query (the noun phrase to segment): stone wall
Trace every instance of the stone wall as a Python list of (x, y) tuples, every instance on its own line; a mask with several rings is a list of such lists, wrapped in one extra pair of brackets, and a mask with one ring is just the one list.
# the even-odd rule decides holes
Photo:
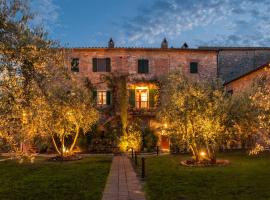
[(248, 49), (242, 48), (244, 49), (227, 49), (219, 50), (218, 57), (218, 65), (219, 77), (225, 81), (226, 82), (228, 82), (249, 72), (257, 68), (258, 67), (267, 63), (270, 61), (270, 49), (258, 49), (254, 48), (254, 49), (250, 48)]

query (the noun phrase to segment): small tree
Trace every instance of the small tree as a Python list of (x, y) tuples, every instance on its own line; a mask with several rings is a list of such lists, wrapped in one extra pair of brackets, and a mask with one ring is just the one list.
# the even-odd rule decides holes
[(131, 124), (127, 126), (127, 130), (124, 135), (123, 134), (120, 138), (119, 145), (120, 150), (126, 152), (124, 151), (129, 151), (131, 148), (135, 150), (136, 151), (140, 151), (142, 146), (142, 132), (139, 126), (135, 123), (131, 123)]
[(197, 162), (201, 161), (203, 159), (209, 159), (214, 163), (216, 160), (216, 151), (219, 146), (227, 140), (229, 133), (224, 125), (227, 118), (227, 109), (229, 105), (229, 98), (220, 81), (219, 80), (200, 82), (189, 80), (180, 73), (174, 73), (164, 80), (161, 89), (161, 109), (159, 112), (159, 117), (163, 122), (168, 124), (167, 132), (179, 135), (181, 140), (185, 142)]
[(234, 145), (241, 145), (242, 148), (252, 148), (254, 144), (254, 140), (256, 137), (259, 130), (259, 125), (258, 116), (259, 112), (258, 107), (254, 105), (252, 100), (250, 97), (252, 91), (248, 89), (240, 93), (236, 93), (231, 97), (231, 101), (230, 105), (227, 110), (227, 119), (225, 122), (226, 129), (231, 133), (231, 137), (228, 143), (231, 147)]

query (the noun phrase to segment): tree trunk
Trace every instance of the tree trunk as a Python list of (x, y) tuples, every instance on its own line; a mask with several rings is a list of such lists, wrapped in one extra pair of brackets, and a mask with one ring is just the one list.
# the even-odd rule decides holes
[(210, 159), (212, 164), (216, 164), (216, 151), (215, 146), (213, 147), (214, 146), (210, 147), (211, 151), (211, 155)]
[(198, 162), (199, 160), (199, 156), (197, 148), (195, 144), (191, 144), (193, 145), (190, 145), (190, 148), (192, 152), (194, 157), (195, 157), (195, 161)]
[(60, 156), (61, 154), (61, 153), (58, 147), (57, 146), (56, 142), (54, 138), (53, 134), (51, 134), (52, 141), (55, 149)]
[(72, 152), (78, 138), (80, 130), (81, 129), (77, 127), (76, 131), (76, 135), (75, 136), (72, 144), (70, 148), (70, 154)]
[(61, 139), (61, 156), (63, 161), (64, 153), (64, 147), (65, 149), (64, 140), (64, 134)]

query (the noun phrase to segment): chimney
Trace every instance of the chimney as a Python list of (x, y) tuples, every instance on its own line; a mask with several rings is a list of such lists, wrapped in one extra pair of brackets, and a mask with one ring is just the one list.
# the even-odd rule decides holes
[(189, 48), (188, 44), (185, 42), (182, 46), (182, 47), (180, 48), (185, 49)]
[(168, 43), (166, 39), (167, 38), (164, 38), (161, 44), (161, 48), (163, 49), (167, 49), (168, 47)]
[(111, 37), (108, 43), (108, 48), (114, 48), (115, 44), (114, 46), (114, 42), (112, 38)]

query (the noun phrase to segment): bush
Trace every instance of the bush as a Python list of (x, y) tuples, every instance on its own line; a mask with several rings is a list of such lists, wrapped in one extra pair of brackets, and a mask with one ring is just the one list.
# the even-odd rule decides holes
[(145, 149), (149, 152), (150, 152), (154, 150), (155, 150), (158, 140), (158, 136), (154, 133), (154, 131), (149, 128), (148, 128), (143, 131), (143, 137), (142, 141), (143, 145), (143, 149), (147, 148)]
[(132, 148), (136, 151), (140, 151), (142, 146), (142, 133), (139, 127), (135, 124), (128, 126), (128, 128), (127, 133), (120, 137), (119, 143), (119, 147), (121, 151), (128, 151)]

